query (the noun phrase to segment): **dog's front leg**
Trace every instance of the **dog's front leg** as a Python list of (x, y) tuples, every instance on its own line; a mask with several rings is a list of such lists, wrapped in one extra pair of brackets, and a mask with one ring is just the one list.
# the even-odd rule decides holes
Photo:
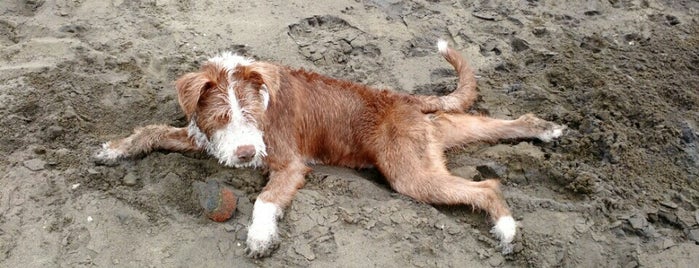
[(272, 170), (270, 173), (269, 182), (258, 196), (255, 202), (253, 210), (251, 223), (248, 229), (247, 242), (246, 240), (248, 256), (254, 258), (264, 257), (270, 254), (278, 245), (280, 241), (278, 232), (277, 221), (283, 217), (283, 211), (291, 202), (297, 190), (303, 186), (304, 182), (305, 176), (310, 170), (306, 165), (299, 161), (296, 161), (289, 164), (285, 165), (279, 170)]
[(135, 129), (133, 134), (125, 138), (113, 140), (106, 142), (102, 146), (94, 156), (95, 160), (98, 164), (113, 165), (119, 160), (124, 158), (133, 157), (148, 153), (154, 150), (164, 150), (181, 152), (198, 151), (201, 149), (192, 138), (189, 137), (187, 128), (180, 128), (164, 125), (149, 125), (147, 126)]

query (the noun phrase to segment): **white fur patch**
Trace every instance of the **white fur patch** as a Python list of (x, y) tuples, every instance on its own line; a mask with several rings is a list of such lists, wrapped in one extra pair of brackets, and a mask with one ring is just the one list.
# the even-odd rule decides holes
[(269, 93), (267, 88), (266, 85), (262, 85), (261, 90), (260, 88), (260, 93), (265, 110), (267, 109), (269, 102)]
[(545, 142), (549, 142), (553, 140), (562, 136), (563, 132), (566, 128), (566, 126), (561, 125), (557, 125), (552, 128), (538, 135), (537, 138)]
[(440, 39), (437, 43), (438, 51), (442, 54), (446, 54), (448, 49), (448, 42)]
[(102, 148), (96, 153), (95, 157), (102, 160), (116, 160), (120, 158), (126, 157), (126, 153), (120, 150), (110, 148), (110, 144), (111, 143), (107, 142), (102, 144)]
[(207, 137), (199, 128), (196, 124), (194, 119), (192, 119), (189, 124), (188, 127), (188, 135), (189, 137), (194, 139), (197, 146), (201, 148), (205, 148), (208, 144), (209, 142)]
[(510, 216), (505, 216), (498, 219), (495, 225), (491, 230), (491, 233), (495, 235), (500, 241), (500, 245), (503, 247), (503, 251), (508, 251), (511, 246), (510, 245), (514, 238), (516, 234), (517, 225), (515, 220)]
[(233, 71), (238, 65), (246, 66), (251, 64), (254, 60), (237, 55), (230, 52), (224, 52), (219, 55), (211, 58), (207, 61), (218, 64), (225, 68), (229, 71)]
[(252, 222), (248, 228), (248, 232), (246, 244), (251, 253), (258, 255), (264, 255), (273, 246), (277, 243), (279, 239), (277, 221), (282, 215), (282, 209), (275, 204), (266, 202), (259, 199), (257, 199), (254, 205), (252, 218)]
[[(231, 120), (225, 128), (215, 131), (206, 146), (207, 152), (218, 159), (221, 164), (238, 168), (243, 167), (261, 167), (263, 164), (263, 158), (267, 155), (266, 150), (266, 146), (263, 139), (263, 132), (245, 117), (244, 111), (239, 105), (239, 103), (231, 86), (228, 93), (230, 108)], [(253, 160), (246, 162), (240, 162), (235, 153), (238, 148), (245, 145), (250, 145), (254, 146), (256, 152)]]

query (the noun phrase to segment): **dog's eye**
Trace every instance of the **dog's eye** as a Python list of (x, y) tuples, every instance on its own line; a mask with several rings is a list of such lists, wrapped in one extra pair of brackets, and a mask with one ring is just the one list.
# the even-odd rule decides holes
[(202, 90), (205, 91), (209, 90), (214, 87), (214, 83), (210, 81), (208, 82), (206, 82), (203, 87)]

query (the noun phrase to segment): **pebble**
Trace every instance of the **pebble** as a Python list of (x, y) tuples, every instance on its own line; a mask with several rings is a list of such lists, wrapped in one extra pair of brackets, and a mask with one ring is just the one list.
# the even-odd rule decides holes
[(59, 31), (61, 32), (76, 33), (83, 32), (87, 29), (86, 28), (80, 25), (64, 25), (59, 28)]
[(134, 172), (129, 172), (123, 177), (122, 181), (124, 185), (131, 186), (135, 185), (137, 181), (137, 177)]
[(526, 40), (518, 38), (513, 38), (511, 42), (511, 45), (515, 53), (516, 52), (520, 52), (529, 49), (530, 47), (529, 43)]
[(547, 33), (547, 31), (548, 31), (546, 27), (535, 27), (534, 29), (533, 27), (532, 33), (536, 36), (541, 36)]
[(33, 152), (36, 154), (42, 155), (46, 153), (46, 149), (42, 147), (37, 147), (33, 149)]
[(694, 241), (695, 243), (699, 243), (699, 229), (693, 229), (688, 232), (687, 237), (688, 239)]
[(671, 201), (662, 201), (661, 200), (660, 205), (673, 209), (677, 209), (678, 207), (679, 206), (675, 203)]
[(691, 212), (683, 209), (682, 208), (678, 208), (675, 212), (676, 217), (677, 215), (678, 221), (683, 228), (687, 228), (696, 225), (695, 215), (692, 214), (695, 214)]
[(677, 226), (681, 226), (681, 223), (679, 218), (675, 213), (668, 211), (661, 210), (658, 212), (658, 216), (662, 219), (673, 225)]
[(239, 241), (246, 241), (247, 239), (247, 232), (246, 230), (242, 230), (236, 233), (236, 239)]
[(316, 257), (311, 248), (309, 244), (305, 243), (300, 245), (294, 246), (294, 249), (296, 253), (303, 256), (304, 257), (308, 260), (314, 260)]
[(636, 214), (632, 216), (628, 219), (628, 220), (632, 228), (639, 230), (641, 230), (648, 226), (648, 222), (643, 214)]
[(38, 158), (34, 158), (34, 159), (27, 160), (23, 162), (23, 165), (27, 168), (33, 171), (39, 171), (44, 169), (46, 164), (47, 163), (43, 160)]
[(489, 258), (488, 262), (491, 266), (496, 267), (497, 267), (501, 266), (504, 261), (504, 257), (503, 256), (499, 254), (496, 254)]
[(699, 223), (699, 210), (697, 210), (693, 213), (695, 213), (695, 220), (698, 225)]
[(223, 254), (226, 254), (230, 249), (231, 248), (230, 241), (226, 241), (228, 240), (224, 241), (219, 241), (218, 246), (219, 251)]
[(226, 232), (235, 232), (239, 229), (237, 224), (224, 224), (224, 226), (223, 227)]
[(59, 137), (64, 135), (65, 131), (62, 127), (58, 126), (49, 126), (45, 131), (46, 138), (50, 140), (53, 140)]
[(451, 170), (452, 174), (456, 175), (457, 176), (468, 179), (474, 179), (479, 173), (476, 167), (474, 166), (464, 166), (462, 167), (456, 168)]

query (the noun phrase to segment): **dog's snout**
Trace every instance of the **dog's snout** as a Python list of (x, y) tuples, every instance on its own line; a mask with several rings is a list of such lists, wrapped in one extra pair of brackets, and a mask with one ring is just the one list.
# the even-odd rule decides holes
[(252, 145), (242, 145), (244, 146), (239, 146), (236, 150), (235, 155), (242, 161), (246, 162), (252, 160), (256, 153), (256, 148)]

